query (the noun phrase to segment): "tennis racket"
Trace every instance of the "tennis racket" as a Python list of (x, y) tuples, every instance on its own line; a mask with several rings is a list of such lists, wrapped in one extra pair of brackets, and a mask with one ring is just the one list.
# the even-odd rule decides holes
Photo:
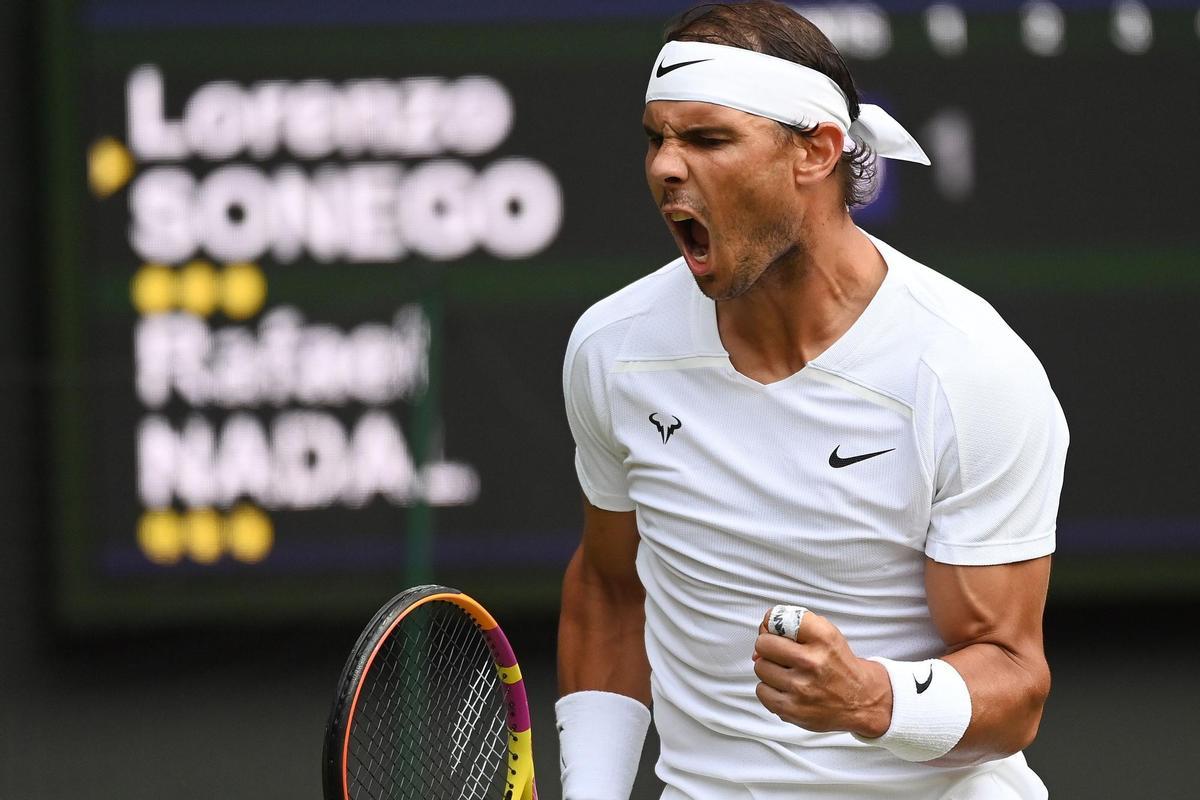
[(358, 640), (342, 672), (326, 731), (323, 756), (324, 800), (536, 800), (528, 705), (522, 676), (511, 647), (495, 620), (478, 602), (454, 589), (430, 585), (411, 588), (393, 598), (377, 612)]

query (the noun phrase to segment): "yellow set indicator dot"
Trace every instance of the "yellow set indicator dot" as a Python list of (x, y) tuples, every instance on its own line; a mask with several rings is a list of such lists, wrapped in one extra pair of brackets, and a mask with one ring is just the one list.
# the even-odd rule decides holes
[(194, 260), (177, 269), (158, 264), (146, 264), (139, 269), (132, 279), (130, 289), (133, 306), (142, 315), (161, 313), (177, 308), (202, 317), (208, 317), (220, 310), (230, 319), (243, 320), (252, 317), (262, 309), (267, 295), (267, 281), (261, 269), (253, 263), (233, 263), (219, 270), (210, 261)]
[(101, 199), (107, 198), (124, 187), (132, 176), (135, 168), (134, 159), (122, 143), (113, 137), (104, 137), (91, 144), (88, 153), (88, 180), (91, 190), (95, 196)]
[(224, 314), (233, 319), (246, 319), (256, 314), (262, 307), (266, 299), (267, 289), (266, 279), (262, 272), (256, 265), (248, 263), (235, 263), (227, 266), (223, 272), (221, 286), (221, 301)]
[(224, 549), (223, 536), (223, 519), (215, 510), (206, 508), (188, 510), (183, 517), (183, 537), (187, 553), (192, 560), (201, 564), (212, 564), (220, 558)]
[(212, 264), (200, 260), (190, 262), (181, 268), (178, 275), (177, 294), (180, 307), (184, 310), (203, 317), (209, 316), (216, 311), (220, 296), (220, 287), (217, 273)]
[(178, 515), (173, 510), (150, 510), (143, 513), (138, 523), (137, 538), (139, 546), (145, 556), (151, 561), (158, 564), (169, 565), (179, 562), (184, 552), (182, 526)]
[(247, 504), (243, 504), (234, 508), (228, 519), (228, 545), (230, 553), (235, 559), (247, 563), (256, 563), (262, 561), (271, 550), (274, 540), (274, 530), (270, 519), (262, 510)]
[(180, 512), (169, 509), (146, 510), (138, 521), (137, 538), (139, 548), (149, 561), (166, 566), (177, 564), (186, 558), (200, 565), (211, 565), (228, 556), (238, 561), (249, 564), (261, 562), (269, 555), (274, 543), (274, 530), (269, 516), (262, 510), (248, 503), (241, 503), (225, 514), (213, 508), (195, 508)]
[(146, 315), (168, 311), (175, 305), (175, 276), (172, 269), (160, 264), (146, 264), (136, 273), (131, 283), (131, 296), (134, 307), (141, 315)]

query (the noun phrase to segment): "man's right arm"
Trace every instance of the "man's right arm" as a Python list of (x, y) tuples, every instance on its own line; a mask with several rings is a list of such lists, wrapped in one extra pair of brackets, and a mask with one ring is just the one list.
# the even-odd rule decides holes
[(560, 748), (564, 800), (629, 800), (650, 720), (650, 670), (644, 643), (644, 590), (637, 576), (636, 559), (639, 537), (633, 503), (629, 497), (626, 451), (613, 431), (608, 382), (614, 334), (589, 310), (574, 329), (564, 362), (564, 397), (567, 417), (576, 446), (576, 471), (585, 495), (583, 536), (564, 576), (558, 647), (560, 698), (555, 706)]
[(582, 542), (569, 563), (564, 577), (558, 643), (558, 674), (560, 695), (589, 690), (612, 692), (633, 698), (650, 706), (650, 671), (644, 644), (644, 591), (636, 572), (638, 533), (634, 512), (617, 512), (600, 509), (585, 500)]
[(596, 507), (585, 499), (583, 540), (568, 566), (564, 579), (559, 632), (559, 686), (562, 696), (556, 705), (564, 800), (628, 800), (636, 777), (641, 752), (650, 720), (650, 672), (644, 642), (644, 591), (635, 569), (638, 535), (634, 511), (609, 511)]

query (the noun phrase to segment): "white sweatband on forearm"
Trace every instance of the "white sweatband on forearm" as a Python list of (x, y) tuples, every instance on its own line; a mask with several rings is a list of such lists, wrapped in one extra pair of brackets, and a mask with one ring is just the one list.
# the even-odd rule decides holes
[(946, 661), (935, 659), (917, 662), (902, 662), (877, 657), (869, 659), (884, 665), (891, 681), (893, 700), (890, 728), (880, 737), (873, 739), (854, 734), (858, 741), (884, 747), (901, 759), (912, 762), (928, 761), (945, 755), (960, 741), (970, 722), (972, 707), (968, 687), (959, 672)]
[(625, 695), (601, 691), (581, 691), (565, 695), (555, 705), (560, 746), (560, 760), (563, 800), (629, 800), (635, 779), (645, 738), (651, 719), (650, 711), (644, 704)]

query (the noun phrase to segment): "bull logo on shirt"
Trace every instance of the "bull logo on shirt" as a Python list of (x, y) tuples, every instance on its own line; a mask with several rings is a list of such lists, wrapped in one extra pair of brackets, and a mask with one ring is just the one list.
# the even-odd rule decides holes
[(664, 415), (672, 418), (674, 424), (666, 425), (657, 418), (661, 415), (657, 412), (649, 414), (648, 420), (652, 422), (659, 433), (664, 444), (668, 442), (672, 434), (681, 428), (682, 424), (678, 417), (671, 415)]

